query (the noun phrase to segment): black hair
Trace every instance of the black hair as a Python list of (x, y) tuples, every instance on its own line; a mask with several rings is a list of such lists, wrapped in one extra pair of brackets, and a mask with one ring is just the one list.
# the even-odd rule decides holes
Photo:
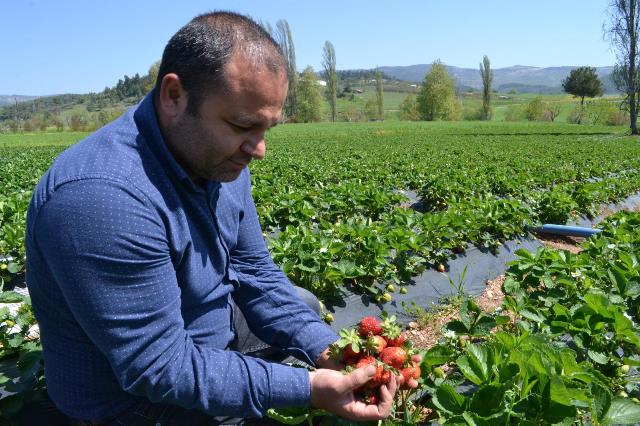
[(250, 18), (233, 12), (219, 11), (202, 14), (196, 17), (174, 34), (165, 47), (155, 85), (157, 97), (164, 76), (174, 72), (180, 79), (182, 85), (189, 97), (187, 108), (189, 114), (197, 117), (199, 108), (207, 94), (227, 90), (223, 69), (235, 52), (248, 56), (255, 65), (266, 66), (271, 72), (286, 72), (286, 63), (280, 47), (268, 32)]

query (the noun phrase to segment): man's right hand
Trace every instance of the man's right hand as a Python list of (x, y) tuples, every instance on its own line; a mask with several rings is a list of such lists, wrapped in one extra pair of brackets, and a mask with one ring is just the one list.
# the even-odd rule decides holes
[(372, 366), (357, 369), (346, 375), (334, 370), (320, 369), (310, 372), (311, 400), (311, 407), (321, 408), (349, 420), (380, 420), (388, 417), (397, 387), (397, 381), (395, 376), (391, 375), (391, 381), (386, 385), (380, 387), (380, 402), (376, 405), (368, 405), (355, 398), (354, 391), (366, 383), (374, 376), (376, 368)]

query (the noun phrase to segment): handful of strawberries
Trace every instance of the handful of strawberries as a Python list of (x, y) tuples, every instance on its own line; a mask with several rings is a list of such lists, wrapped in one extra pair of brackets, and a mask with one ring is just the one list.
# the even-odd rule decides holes
[(330, 349), (331, 356), (345, 365), (344, 371), (349, 372), (357, 368), (362, 368), (372, 364), (376, 366), (376, 372), (373, 378), (357, 391), (356, 395), (359, 399), (368, 404), (377, 404), (379, 400), (379, 387), (391, 381), (391, 374), (403, 375), (403, 382), (400, 388), (408, 389), (411, 379), (418, 380), (421, 374), (419, 363), (411, 358), (415, 353), (409, 340), (396, 321), (395, 315), (387, 316), (383, 314), (383, 321), (371, 316), (364, 317), (360, 320), (357, 329), (341, 329), (340, 338)]

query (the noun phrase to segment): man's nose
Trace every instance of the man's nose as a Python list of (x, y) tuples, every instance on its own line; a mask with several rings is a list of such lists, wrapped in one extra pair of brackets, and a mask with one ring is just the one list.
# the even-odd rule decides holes
[(265, 157), (266, 149), (266, 145), (264, 137), (264, 133), (263, 133), (246, 141), (241, 145), (241, 149), (245, 154), (250, 155), (254, 159), (261, 160)]

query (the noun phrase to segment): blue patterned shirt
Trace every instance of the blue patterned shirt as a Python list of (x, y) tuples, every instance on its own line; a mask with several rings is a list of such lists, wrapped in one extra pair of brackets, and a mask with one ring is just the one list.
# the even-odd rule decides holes
[(172, 156), (161, 136), (150, 94), (141, 103), (110, 124), (60, 154), (35, 189), (27, 216), (27, 283), (41, 331), (49, 396), (64, 413), (75, 418), (98, 419), (112, 416), (138, 403), (142, 398), (201, 410), (212, 415), (259, 416), (272, 407), (308, 405), (310, 396), (308, 371), (252, 358), (227, 349), (234, 338), (232, 299), (241, 308), (252, 331), (263, 340), (311, 364), (337, 337), (297, 295), (292, 285), (272, 260), (266, 248), (251, 195), (250, 175), (246, 168), (235, 181), (227, 183), (207, 182), (206, 189), (193, 183)]

